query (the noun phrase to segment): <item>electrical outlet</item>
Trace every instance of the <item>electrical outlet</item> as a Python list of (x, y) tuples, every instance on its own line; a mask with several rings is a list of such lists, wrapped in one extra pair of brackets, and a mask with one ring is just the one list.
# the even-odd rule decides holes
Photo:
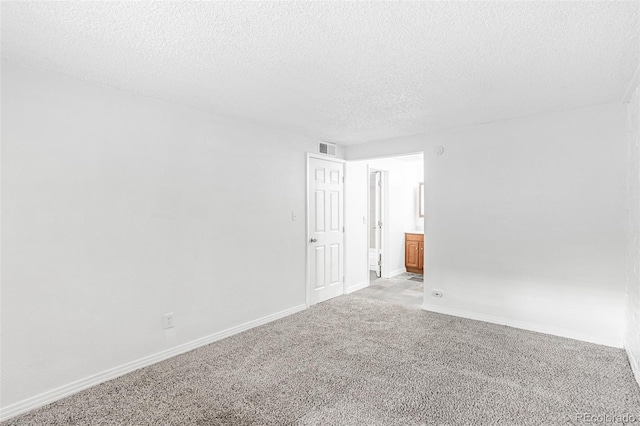
[(164, 314), (163, 319), (163, 328), (166, 329), (173, 328), (174, 326), (174, 315), (171, 311), (171, 313), (168, 313)]
[(443, 292), (439, 290), (435, 290), (431, 292), (431, 293), (433, 297), (439, 297), (439, 298), (443, 297)]

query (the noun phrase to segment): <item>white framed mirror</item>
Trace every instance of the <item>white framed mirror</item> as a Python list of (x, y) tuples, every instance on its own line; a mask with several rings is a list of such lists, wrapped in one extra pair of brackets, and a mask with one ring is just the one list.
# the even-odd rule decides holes
[(424, 217), (424, 184), (423, 182), (419, 182), (418, 197), (418, 215), (420, 218)]

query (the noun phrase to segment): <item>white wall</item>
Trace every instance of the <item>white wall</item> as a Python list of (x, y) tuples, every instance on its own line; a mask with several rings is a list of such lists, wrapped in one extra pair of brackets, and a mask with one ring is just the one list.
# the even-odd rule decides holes
[[(316, 151), (316, 141), (266, 128), (214, 118), (206, 113), (2, 62), (2, 407), (6, 406), (82, 378), (137, 359), (305, 303), (305, 151)], [(165, 332), (161, 327), (163, 313), (175, 312), (176, 328)], [(300, 219), (292, 222), (291, 210), (296, 210)]]
[[(429, 299), (430, 309), (618, 346), (622, 346), (624, 325), (625, 253), (626, 106), (614, 104), (557, 113), (552, 113), (458, 129), (436, 134), (416, 136), (347, 147), (346, 156), (349, 160), (425, 150), (425, 230), (425, 291), (441, 289), (445, 297)], [(435, 154), (438, 146), (445, 147), (442, 155)]]
[(628, 175), (627, 215), (628, 220), (627, 271), (627, 287), (626, 326), (625, 347), (637, 378), (640, 384), (640, 87), (636, 87), (635, 93), (632, 97), (628, 107), (629, 118)]

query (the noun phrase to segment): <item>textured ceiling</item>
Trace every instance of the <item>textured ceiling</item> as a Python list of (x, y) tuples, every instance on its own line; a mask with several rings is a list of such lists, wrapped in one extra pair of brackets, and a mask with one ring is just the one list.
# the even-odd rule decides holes
[(1, 6), (2, 57), (7, 60), (207, 110), (217, 114), (259, 122), (319, 139), (347, 144), (528, 115), (539, 112), (621, 101), (638, 63), (640, 50), (639, 2), (599, 2), (87, 2), (3, 2)]

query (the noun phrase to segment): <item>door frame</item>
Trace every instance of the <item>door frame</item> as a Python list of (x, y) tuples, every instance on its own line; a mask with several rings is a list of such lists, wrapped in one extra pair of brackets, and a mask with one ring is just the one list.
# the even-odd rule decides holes
[[(343, 229), (345, 220), (345, 191), (346, 169), (345, 165), (346, 161), (342, 159), (325, 155), (307, 152), (306, 157), (305, 179), (306, 185), (305, 192), (306, 196), (305, 207), (305, 271), (306, 305), (308, 309), (311, 305), (310, 295), (311, 297), (311, 284), (309, 258), (310, 245), (309, 243), (310, 237), (309, 233), (310, 219), (309, 217), (310, 213), (309, 175), (310, 167), (310, 160), (313, 158), (342, 164), (343, 174), (343, 187), (341, 205), (343, 221)], [(342, 257), (343, 267), (342, 286), (342, 294), (345, 290), (346, 262), (345, 232), (342, 232)]]
[[(354, 159), (348, 161), (361, 162), (367, 162), (366, 174), (367, 172), (366, 183), (367, 205), (367, 211), (370, 206), (370, 195), (369, 178), (372, 168), (368, 162), (381, 159), (398, 157), (410, 155), (422, 154), (423, 158), (422, 181), (424, 183), (423, 192), (423, 197), (425, 197), (427, 185), (426, 162), (426, 151), (412, 151), (378, 156)], [(368, 252), (370, 244), (370, 235), (367, 231), (366, 244), (366, 261), (363, 261), (361, 267), (366, 268), (366, 281), (368, 287), (371, 284), (369, 266)], [(388, 170), (380, 169), (374, 169), (383, 171), (382, 180), (383, 178), (383, 190), (386, 197), (383, 196), (383, 199), (388, 199), (389, 189), (388, 185), (389, 181), (388, 176)], [(384, 266), (389, 264), (388, 259), (386, 256), (387, 252), (383, 251), (383, 259), (382, 278), (387, 277), (390, 271)], [(388, 245), (388, 228), (383, 226), (382, 245)], [(385, 203), (385, 207), (383, 213), (384, 221), (388, 216), (388, 203)], [(425, 240), (426, 238), (426, 212), (422, 219), (423, 227), (425, 230)], [(425, 248), (423, 263), (426, 267), (427, 249)], [(424, 273), (424, 282), (426, 287), (428, 273)], [(367, 223), (370, 223), (369, 213), (367, 212)], [(426, 292), (423, 298), (423, 304), (427, 299)]]

